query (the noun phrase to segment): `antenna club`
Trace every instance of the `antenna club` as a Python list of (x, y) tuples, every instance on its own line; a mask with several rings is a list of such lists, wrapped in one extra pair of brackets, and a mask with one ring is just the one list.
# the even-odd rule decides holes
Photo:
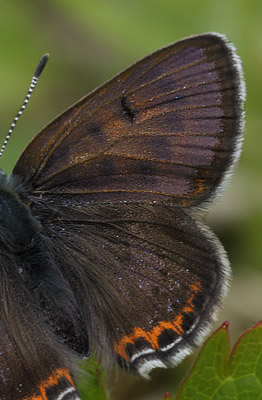
[(49, 58), (49, 53), (47, 53), (43, 55), (40, 60), (35, 71), (34, 76), (34, 77), (38, 79), (40, 76)]
[(1, 148), (0, 149), (0, 157), (1, 159), (3, 153), (10, 138), (14, 128), (17, 122), (24, 110), (36, 85), (41, 74), (49, 58), (49, 54), (47, 53), (42, 56), (38, 64), (33, 77), (28, 91), (25, 100), (13, 121), (7, 135)]

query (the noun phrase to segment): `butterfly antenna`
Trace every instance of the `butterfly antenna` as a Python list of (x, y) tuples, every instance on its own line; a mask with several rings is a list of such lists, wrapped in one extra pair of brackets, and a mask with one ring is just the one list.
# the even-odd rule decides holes
[(46, 54), (41, 57), (41, 58), (34, 73), (30, 86), (23, 104), (17, 114), (13, 121), (6, 137), (0, 151), (0, 159), (10, 138), (15, 126), (17, 122), (24, 110), (29, 100), (34, 89), (43, 70), (48, 60), (50, 54)]

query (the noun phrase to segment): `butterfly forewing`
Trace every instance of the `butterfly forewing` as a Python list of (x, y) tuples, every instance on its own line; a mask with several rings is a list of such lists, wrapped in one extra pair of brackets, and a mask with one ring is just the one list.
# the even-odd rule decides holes
[(37, 191), (77, 196), (86, 196), (86, 200), (95, 202), (116, 201), (168, 201), (174, 204), (186, 206), (195, 205), (208, 199), (217, 188), (230, 165), (240, 134), (241, 95), (239, 71), (231, 49), (220, 36), (204, 35), (183, 40), (158, 51), (135, 64), (83, 99), (51, 123), (35, 138), (22, 155), (14, 169), (14, 173), (22, 176), (27, 180), (33, 191)]

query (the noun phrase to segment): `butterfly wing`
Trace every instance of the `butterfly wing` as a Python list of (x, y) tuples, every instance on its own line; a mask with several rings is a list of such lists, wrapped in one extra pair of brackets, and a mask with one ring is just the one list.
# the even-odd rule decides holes
[[(103, 359), (114, 357), (123, 366), (144, 376), (154, 367), (170, 365), (182, 359), (199, 340), (212, 319), (226, 288), (229, 273), (227, 260), (221, 247), (192, 208), (210, 200), (217, 191), (236, 157), (242, 132), (243, 88), (241, 81), (241, 70), (233, 50), (221, 36), (209, 34), (183, 40), (156, 52), (135, 64), (69, 109), (40, 132), (23, 153), (12, 172), (29, 187), (28, 200), (32, 214), (41, 222), (44, 234), (51, 238), (57, 267), (71, 288), (81, 315), (79, 331), (87, 330), (92, 344), (102, 353)], [(61, 310), (57, 310), (57, 314), (62, 321)]]
[(67, 400), (80, 399), (68, 369), (72, 370), (72, 357), (69, 352), (53, 334), (44, 320), (42, 315), (37, 307), (34, 297), (22, 282), (19, 272), (22, 264), (16, 265), (18, 259), (14, 257), (9, 258), (1, 248), (0, 291), (1, 300), (0, 305), (0, 363), (1, 367), (0, 390), (0, 400), (35, 400), (50, 399), (67, 393)]
[[(57, 213), (57, 219), (45, 225), (46, 232), (52, 239), (59, 266), (70, 282), (78, 304), (81, 304), (83, 325), (88, 333), (92, 349), (96, 349), (104, 364), (115, 358), (121, 366), (146, 377), (152, 368), (175, 364), (190, 351), (205, 333), (226, 290), (229, 276), (229, 268), (223, 251), (214, 236), (202, 225), (181, 209), (163, 205), (113, 204), (69, 208), (64, 204), (65, 209), (61, 212), (62, 220)], [(37, 211), (41, 216), (41, 205), (37, 204)]]
[(189, 206), (196, 205), (208, 199), (217, 189), (226, 172), (231, 165), (241, 132), (242, 94), (241, 71), (232, 49), (221, 36), (208, 34), (183, 40), (158, 51), (138, 62), (80, 101), (48, 125), (29, 145), (14, 168), (14, 174), (21, 175), (28, 183), (32, 190), (44, 193), (63, 194), (75, 198), (80, 194), (81, 200), (85, 195), (88, 202), (123, 201), (166, 201), (176, 205)]

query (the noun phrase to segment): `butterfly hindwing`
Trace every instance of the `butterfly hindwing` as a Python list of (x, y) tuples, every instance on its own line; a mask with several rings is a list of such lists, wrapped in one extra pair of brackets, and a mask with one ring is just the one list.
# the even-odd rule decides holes
[[(72, 398), (68, 395), (67, 399), (75, 400), (80, 399), (69, 371), (73, 369), (72, 356), (62, 342), (56, 338), (49, 326), (45, 321), (38, 307), (37, 299), (28, 290), (21, 280), (18, 270), (25, 266), (25, 262), (17, 265), (17, 257), (8, 258), (3, 251), (1, 257), (0, 284), (0, 294), (1, 298), (0, 307), (0, 360), (1, 364), (0, 395), (1, 400), (29, 400), (56, 399), (66, 391), (72, 394)], [(8, 265), (12, 266), (11, 270)]]
[[(120, 365), (145, 376), (153, 366), (161, 366), (174, 364), (181, 358), (181, 354), (186, 355), (198, 341), (210, 323), (227, 287), (229, 273), (227, 261), (217, 241), (205, 226), (180, 209), (162, 205), (114, 204), (74, 206), (70, 202), (70, 207), (64, 202), (63, 207), (57, 213), (57, 218), (44, 225), (48, 236), (52, 237), (54, 250), (57, 254), (57, 263), (69, 281), (76, 298), (77, 304), (81, 304), (83, 325), (82, 329), (87, 331), (93, 348), (97, 349), (100, 357), (104, 361), (117, 359)], [(34, 211), (41, 215), (40, 203)]]

